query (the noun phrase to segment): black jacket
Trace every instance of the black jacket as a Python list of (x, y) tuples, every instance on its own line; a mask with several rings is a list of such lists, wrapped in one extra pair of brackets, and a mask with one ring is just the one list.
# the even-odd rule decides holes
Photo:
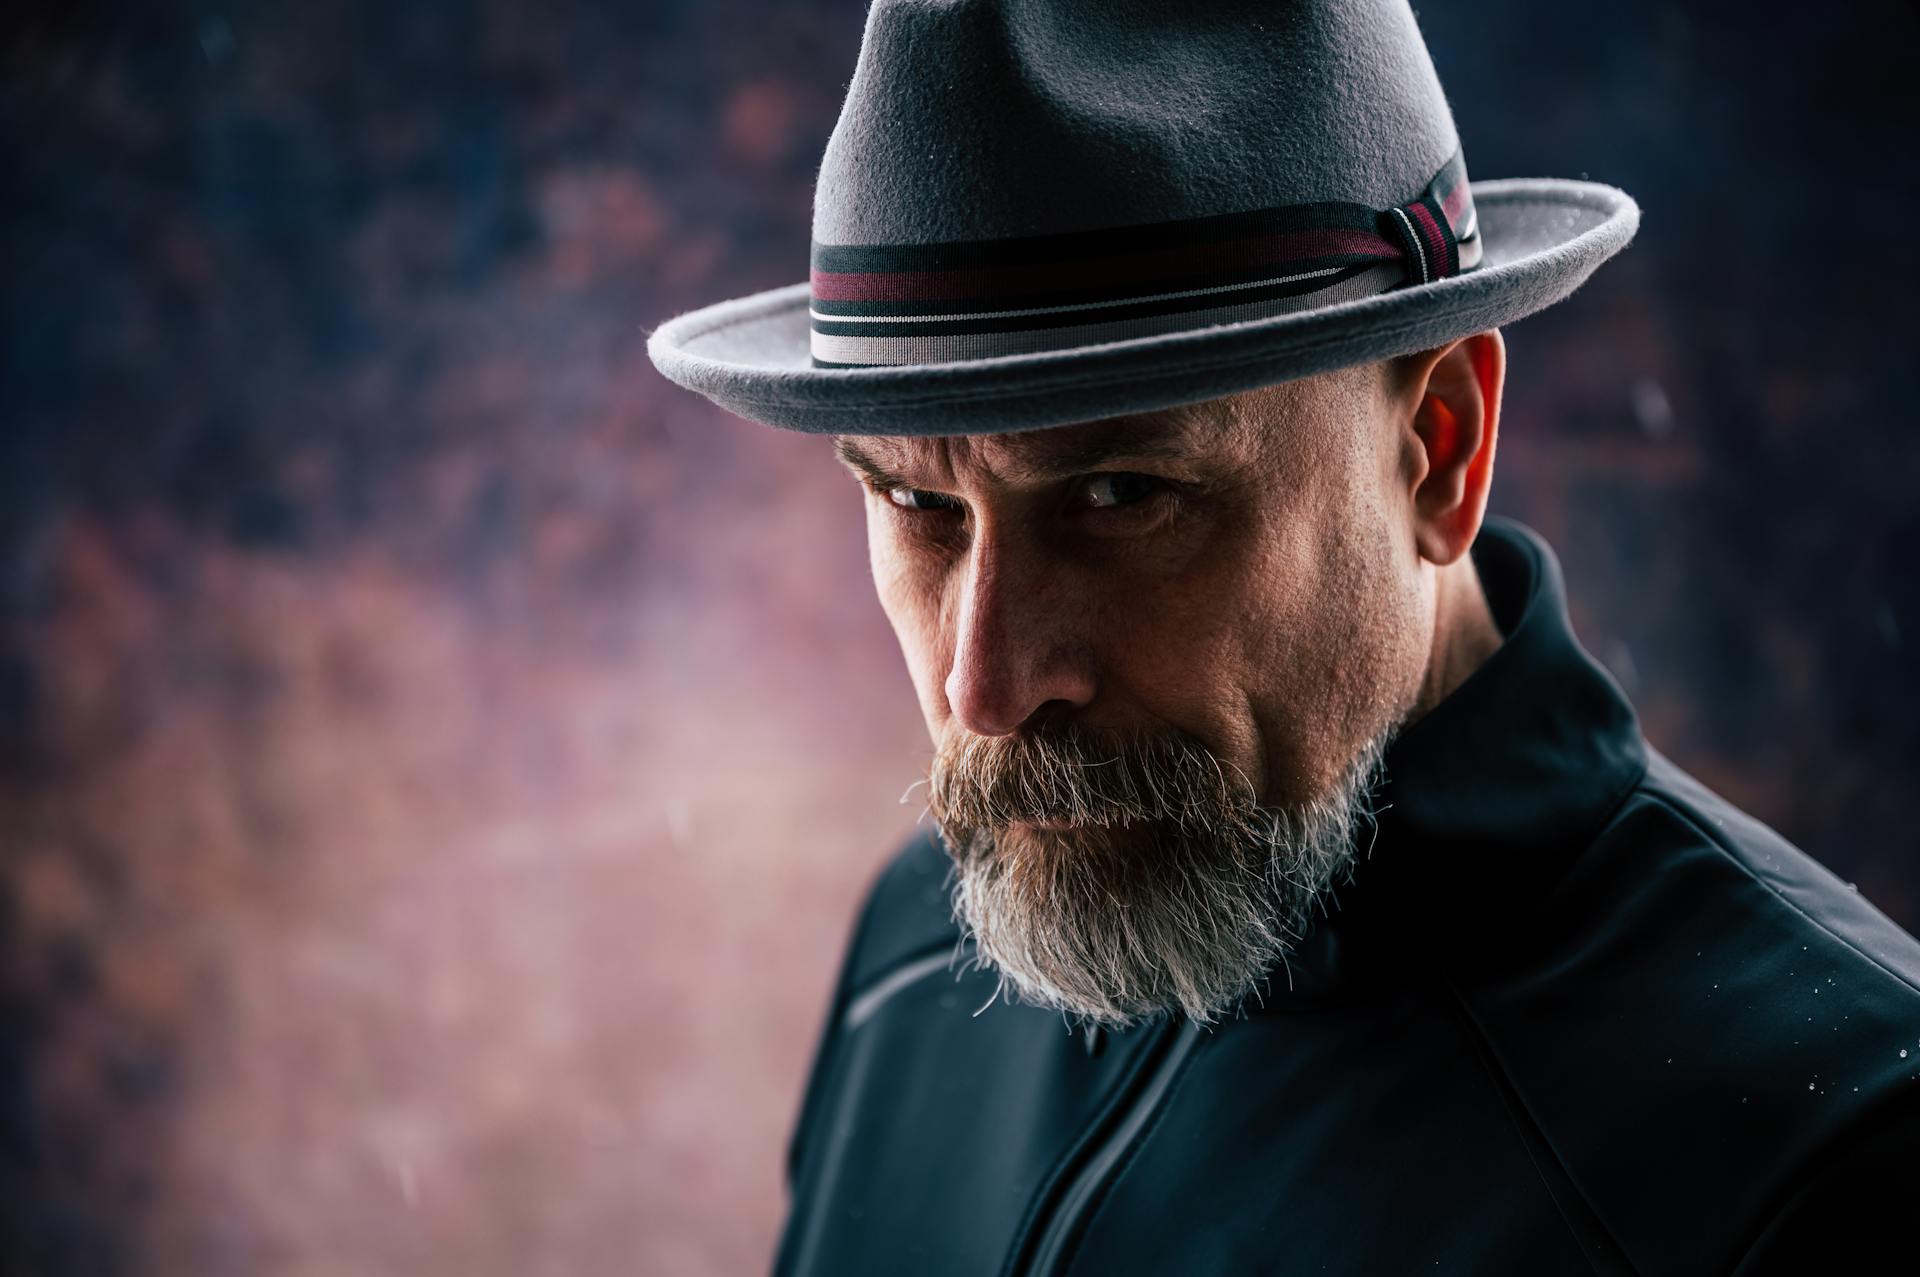
[(1622, 692), (1572, 637), (1557, 562), (1535, 533), (1496, 519), (1472, 550), (1504, 641), (1494, 656), (1392, 746), (1377, 833), (1356, 875), (1263, 1001), (1211, 1031), (1167, 1020), (1121, 1034), (1068, 1033), (1061, 1015), (997, 1001), (991, 974), (955, 975), (944, 853), (928, 834), (911, 842), (878, 879), (856, 927), (805, 1095), (788, 1163), (792, 1206), (775, 1265), (782, 1274), (1707, 1274), (1920, 1273), (1920, 944), (1822, 866), (1650, 749)]

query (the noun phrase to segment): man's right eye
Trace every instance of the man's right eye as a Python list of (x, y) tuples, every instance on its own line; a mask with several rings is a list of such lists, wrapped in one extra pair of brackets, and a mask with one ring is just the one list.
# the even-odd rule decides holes
[(946, 511), (959, 509), (959, 503), (952, 498), (928, 491), (905, 488), (887, 489), (886, 496), (895, 505), (904, 509), (920, 511)]

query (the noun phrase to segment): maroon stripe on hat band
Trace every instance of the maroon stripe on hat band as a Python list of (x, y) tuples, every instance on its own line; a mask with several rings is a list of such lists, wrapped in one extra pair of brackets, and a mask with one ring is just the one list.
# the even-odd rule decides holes
[(1436, 212), (1431, 200), (1423, 199), (1408, 206), (1407, 210), (1412, 217), (1426, 247), (1431, 268), (1430, 278), (1439, 278), (1453, 272), (1457, 264), (1451, 255), (1447, 236), (1441, 227), (1441, 218)]
[(1400, 245), (1373, 231), (1338, 228), (1317, 228), (1233, 241), (1160, 249), (1130, 257), (1114, 255), (1029, 266), (984, 267), (938, 271), (836, 272), (815, 269), (811, 275), (813, 298), (818, 301), (920, 302), (1011, 298), (1062, 291), (1097, 288), (1123, 295), (1145, 284), (1220, 272), (1262, 270), (1322, 259), (1384, 259), (1400, 255)]
[(1020, 239), (927, 245), (813, 246), (811, 323), (815, 364), (878, 366), (1073, 346), (1122, 323), (1162, 332), (1311, 309), (1398, 287), (1431, 283), (1462, 270), (1462, 240), (1472, 241), (1464, 263), (1470, 270), (1480, 259), (1471, 193), (1461, 155), (1456, 152), (1418, 198), (1381, 211), (1350, 203), (1323, 202), (1198, 219)]

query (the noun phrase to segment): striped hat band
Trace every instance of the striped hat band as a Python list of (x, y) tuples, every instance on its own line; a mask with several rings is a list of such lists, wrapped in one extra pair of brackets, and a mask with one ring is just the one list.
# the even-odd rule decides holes
[(912, 365), (1064, 349), (1311, 310), (1457, 274), (1479, 264), (1482, 248), (1463, 160), (1457, 150), (1419, 198), (1384, 210), (1347, 202), (1310, 203), (1176, 222), (1014, 239), (928, 245), (812, 245), (810, 316), (812, 363), (818, 368)]

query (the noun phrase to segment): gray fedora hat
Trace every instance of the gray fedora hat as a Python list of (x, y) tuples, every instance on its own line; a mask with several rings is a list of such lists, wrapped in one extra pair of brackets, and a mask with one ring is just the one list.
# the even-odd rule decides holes
[(810, 281), (708, 306), (665, 322), (650, 335), (648, 352), (661, 373), (747, 419), (810, 433), (946, 435), (1024, 430), (1166, 408), (1434, 346), (1524, 317), (1565, 297), (1634, 235), (1639, 208), (1627, 193), (1602, 183), (1538, 178), (1469, 182), (1450, 110), (1407, 0), (872, 0), (855, 73), (817, 178)]

